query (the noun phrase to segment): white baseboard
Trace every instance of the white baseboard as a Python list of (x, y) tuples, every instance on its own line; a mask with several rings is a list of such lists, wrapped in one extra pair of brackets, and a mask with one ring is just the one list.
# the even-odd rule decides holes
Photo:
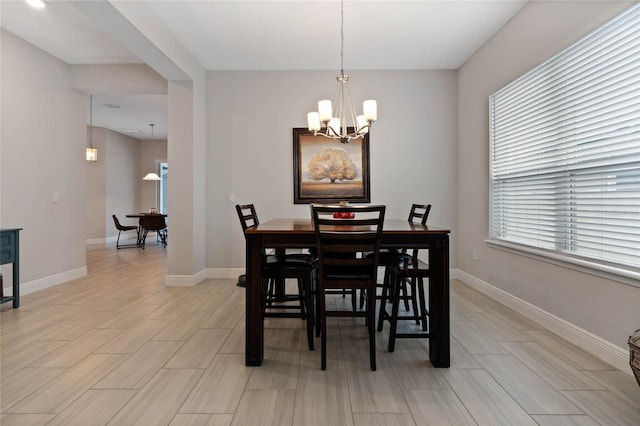
[(239, 275), (245, 274), (245, 268), (208, 268), (206, 275), (208, 279), (237, 279)]
[(167, 275), (165, 282), (166, 286), (183, 287), (189, 287), (194, 286), (207, 278), (206, 274), (206, 270), (202, 270), (197, 273), (193, 275)]
[(629, 366), (629, 351), (603, 339), (598, 336), (517, 297), (471, 275), (457, 269), (456, 275), (460, 281), (520, 313), (543, 326), (553, 332), (614, 367), (631, 375), (633, 374)]
[[(99, 245), (103, 244), (116, 243), (118, 236), (110, 236), (110, 237), (91, 239), (86, 239), (86, 245)], [(129, 232), (123, 232), (120, 238), (121, 243), (127, 244), (133, 242), (137, 239), (137, 235), (134, 230)]]
[[(42, 278), (29, 282), (25, 282), (20, 285), (20, 296), (24, 295), (48, 288), (65, 282), (83, 277), (87, 275), (87, 267), (83, 267)], [(12, 285), (3, 289), (5, 295), (12, 295)]]

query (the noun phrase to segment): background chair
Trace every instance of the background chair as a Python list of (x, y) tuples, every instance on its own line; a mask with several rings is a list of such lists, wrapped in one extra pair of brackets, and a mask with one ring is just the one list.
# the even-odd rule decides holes
[[(418, 258), (419, 250), (414, 249), (410, 255), (405, 248), (395, 256), (390, 253), (385, 260), (385, 278), (380, 298), (381, 300), (377, 330), (382, 331), (384, 319), (390, 321), (390, 328), (388, 348), (389, 352), (395, 351), (395, 338), (420, 338), (429, 337), (424, 285), (424, 279), (429, 277), (429, 267), (427, 263)], [(432, 205), (413, 204), (408, 218), (409, 222), (425, 225)], [(420, 325), (423, 332), (403, 333), (397, 333), (398, 320), (415, 320), (416, 324)], [(408, 302), (412, 302), (412, 315), (399, 315), (399, 305), (402, 300), (405, 304), (405, 309), (409, 310)], [(391, 313), (387, 312), (387, 301), (391, 301)]]
[[(262, 260), (263, 264), (262, 268), (263, 298), (263, 317), (298, 318), (306, 319), (308, 343), (310, 351), (314, 349), (313, 333), (314, 315), (313, 285), (315, 273), (315, 259), (312, 255), (302, 253), (290, 254), (283, 253), (274, 255), (263, 253)], [(249, 228), (259, 225), (259, 220), (253, 203), (244, 205), (236, 205), (236, 209), (244, 234)], [(298, 293), (294, 294), (279, 293), (276, 288), (278, 282), (284, 283), (286, 279), (295, 279), (297, 283)], [(297, 301), (297, 306), (288, 303)]]
[[(395, 266), (406, 260), (411, 260), (412, 254), (405, 249), (381, 249), (379, 257), (379, 266), (384, 266), (384, 276), (383, 283), (377, 285), (377, 288), (382, 289), (376, 299), (381, 299), (382, 292), (390, 290), (390, 280), (391, 266)], [(431, 204), (417, 204), (413, 203), (407, 220), (411, 223), (418, 223), (425, 225), (431, 209)], [(407, 292), (407, 286), (402, 282), (399, 289), (403, 294), (400, 299), (404, 302), (405, 310), (409, 311), (409, 301), (413, 306), (414, 312), (417, 312), (417, 302), (415, 295)], [(382, 321), (379, 317), (379, 322), (378, 331), (382, 331)], [(363, 304), (363, 298), (360, 299), (361, 308)], [(419, 317), (416, 316), (416, 322), (419, 323)], [(390, 295), (387, 295), (387, 299), (390, 300)]]
[[(369, 336), (370, 366), (372, 370), (376, 370), (375, 337), (375, 290), (377, 278), (378, 258), (385, 211), (385, 206), (334, 206), (312, 205), (312, 217), (314, 222), (316, 239), (318, 281), (317, 286), (317, 307), (319, 315), (319, 326), (321, 334), (321, 369), (326, 370), (326, 350), (327, 316), (336, 317), (365, 317)], [(326, 310), (326, 291), (334, 289), (365, 290), (367, 297), (365, 311), (343, 310)], [(334, 217), (334, 213), (346, 213), (355, 211), (355, 218), (350, 219)], [(370, 252), (372, 256), (361, 256), (361, 252)]]
[(126, 231), (136, 230), (137, 237), (135, 241), (139, 241), (140, 236), (139, 233), (138, 226), (130, 225), (122, 225), (119, 221), (116, 215), (112, 215), (112, 216), (116, 229), (119, 230), (116, 245), (117, 249), (131, 247), (139, 247), (139, 243), (120, 245), (119, 242), (121, 232)]
[(142, 224), (143, 234), (141, 238), (141, 245), (144, 250), (146, 243), (146, 238), (149, 231), (155, 231), (157, 236), (160, 240), (161, 244), (165, 247), (167, 246), (167, 228), (165, 219), (164, 215), (160, 214), (145, 214), (142, 220)]

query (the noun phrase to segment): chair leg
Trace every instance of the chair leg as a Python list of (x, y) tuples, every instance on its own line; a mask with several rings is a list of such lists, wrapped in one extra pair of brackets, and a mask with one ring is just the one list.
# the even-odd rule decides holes
[(354, 288), (353, 290), (352, 288), (351, 293), (352, 311), (355, 312), (357, 311), (357, 292)]
[(321, 370), (326, 370), (326, 315), (325, 296), (323, 291), (320, 291), (319, 304), (320, 317), (321, 349)]
[(428, 322), (427, 318), (428, 312), (426, 305), (425, 297), (424, 284), (423, 278), (420, 277), (418, 280), (418, 290), (420, 301), (421, 312), (422, 330), (424, 331), (428, 331)]
[(315, 324), (315, 335), (316, 337), (320, 337), (321, 325), (320, 302), (320, 294), (316, 286), (315, 297), (315, 307), (316, 305), (315, 312), (316, 317)]
[(120, 249), (119, 244), (119, 240), (121, 232), (122, 231), (119, 231), (117, 239), (117, 241), (116, 245), (117, 249)]
[(391, 280), (391, 271), (387, 276), (387, 270), (385, 270), (385, 276), (382, 289), (381, 296), (381, 301), (380, 305), (378, 318), (377, 331), (383, 331), (383, 325), (386, 313), (386, 305), (389, 298), (388, 292), (391, 290), (389, 288)]
[(397, 326), (397, 322), (400, 299), (400, 280), (396, 279), (393, 283), (392, 292), (393, 290), (392, 303), (392, 311), (391, 315), (389, 319), (390, 323), (389, 339), (388, 346), (388, 352), (394, 352), (395, 348), (395, 342)]
[(312, 273), (305, 281), (305, 298), (306, 308), (307, 334), (309, 350), (314, 350), (314, 338), (313, 334), (314, 322), (314, 304), (312, 288), (313, 286), (313, 278)]
[(144, 230), (143, 233), (141, 243), (142, 248), (145, 249), (146, 243), (146, 239), (148, 232), (148, 230)]
[(369, 338), (370, 360), (370, 367), (372, 371), (376, 371), (377, 367), (376, 364), (375, 325), (375, 307), (376, 305), (375, 282), (373, 288), (367, 291), (368, 295), (367, 306), (367, 313)]
[(390, 268), (385, 268), (385, 276), (382, 289), (381, 296), (381, 302), (379, 312), (378, 322), (378, 326), (377, 331), (382, 331), (384, 319), (389, 317), (389, 316), (386, 310), (386, 306), (388, 303), (392, 303), (393, 297), (391, 293), (393, 288), (393, 284), (397, 278), (395, 274), (393, 274)]
[(409, 312), (409, 298), (407, 286), (405, 281), (401, 280), (400, 284), (400, 288), (404, 296), (403, 298), (405, 310)]
[(300, 309), (301, 313), (301, 317), (304, 321), (305, 320), (307, 319), (307, 315), (305, 297), (306, 292), (305, 289), (306, 286), (303, 285), (305, 280), (301, 278), (297, 278), (298, 292)]
[(416, 278), (411, 278), (409, 285), (411, 289), (411, 296), (412, 307), (415, 318), (416, 325), (420, 325), (420, 312), (418, 309), (418, 303), (417, 296), (418, 296), (416, 284)]
[(275, 279), (269, 279), (268, 282), (265, 295), (266, 299), (266, 306), (268, 307), (272, 307), (273, 298), (274, 293)]

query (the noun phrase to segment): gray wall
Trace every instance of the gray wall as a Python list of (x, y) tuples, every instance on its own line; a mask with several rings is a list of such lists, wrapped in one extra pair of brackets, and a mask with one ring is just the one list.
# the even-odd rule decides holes
[(126, 219), (125, 214), (137, 212), (138, 196), (142, 182), (139, 167), (139, 156), (140, 149), (138, 140), (114, 131), (105, 130), (106, 138), (106, 148), (104, 158), (106, 165), (106, 194), (105, 223), (108, 236), (114, 236), (118, 234), (111, 216), (115, 213), (123, 223), (129, 223), (132, 219)]
[(93, 142), (93, 146), (98, 150), (98, 162), (86, 162), (86, 194), (85, 198), (86, 220), (86, 238), (88, 242), (100, 243), (104, 241), (109, 229), (114, 227), (113, 222), (110, 227), (106, 222), (105, 216), (107, 215), (107, 181), (106, 152), (106, 137), (107, 129), (87, 126), (87, 138), (89, 138), (89, 131), (92, 131), (91, 137)]
[[(85, 273), (85, 193), (86, 163), (85, 159), (87, 98), (69, 87), (68, 65), (56, 59), (2, 29), (0, 107), (2, 114), (0, 148), (0, 227), (24, 227), (21, 236), (21, 281), (26, 282), (61, 274), (68, 279)], [(53, 202), (53, 192), (60, 193), (60, 202)], [(9, 274), (5, 265), (2, 272)]]
[[(255, 203), (261, 222), (276, 217), (309, 217), (309, 205), (293, 205), (293, 168), (292, 127), (306, 127), (306, 113), (317, 108), (317, 100), (332, 98), (335, 87), (335, 72), (266, 71), (262, 72), (207, 72), (207, 123), (207, 267), (212, 268), (244, 267), (244, 238), (233, 206), (237, 203)], [(359, 71), (349, 72), (352, 98), (360, 110), (362, 100), (372, 98), (378, 101), (379, 114), (370, 136), (371, 202), (388, 205), (387, 217), (406, 219), (412, 202), (427, 202), (433, 205), (428, 223), (451, 229), (451, 265), (456, 266), (455, 218), (456, 206), (456, 71)], [(235, 203), (227, 204), (227, 193), (235, 194)]]
[(167, 140), (143, 140), (138, 142), (139, 146), (139, 172), (135, 179), (138, 186), (140, 195), (136, 207), (138, 212), (145, 212), (156, 205), (156, 182), (150, 181), (142, 181), (142, 179), (148, 172), (157, 172), (157, 163), (161, 161), (167, 161)]
[[(458, 157), (459, 183), (457, 191), (458, 201), (458, 266), (460, 270), (509, 293), (624, 349), (628, 335), (640, 326), (640, 288), (612, 281), (592, 275), (489, 247), (484, 240), (488, 237), (488, 178), (488, 96), (495, 91), (562, 50), (629, 6), (632, 2), (601, 1), (571, 2), (537, 2), (530, 2), (483, 47), (458, 70)], [(478, 262), (472, 259), (473, 249), (478, 249)]]

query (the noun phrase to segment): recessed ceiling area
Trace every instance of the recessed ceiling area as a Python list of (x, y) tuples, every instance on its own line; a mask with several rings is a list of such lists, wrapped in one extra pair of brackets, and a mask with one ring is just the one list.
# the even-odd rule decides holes
[[(185, 0), (181, 1), (145, 0), (134, 2), (117, 0), (108, 2), (126, 18), (128, 13), (146, 16), (183, 47), (207, 70), (340, 70), (340, 1), (334, 0)], [(501, 1), (497, 0), (408, 0), (344, 0), (344, 70), (392, 70), (457, 69), (528, 2), (524, 0)], [(34, 9), (21, 0), (0, 1), (1, 27), (69, 64), (122, 64), (143, 63), (123, 41), (119, 42), (100, 30), (94, 18), (86, 13), (87, 8), (104, 6), (104, 1), (74, 2), (49, 0), (43, 9)], [(149, 139), (150, 135), (126, 133), (127, 128), (149, 133), (149, 123), (155, 122), (154, 139), (166, 138), (166, 95), (104, 95), (96, 93), (94, 97), (93, 124), (141, 139)], [(121, 108), (106, 108), (105, 104), (118, 104)]]
[[(167, 131), (167, 95), (93, 95), (93, 125), (97, 127), (103, 127), (141, 140), (166, 139)], [(154, 124), (152, 136), (150, 124)]]

